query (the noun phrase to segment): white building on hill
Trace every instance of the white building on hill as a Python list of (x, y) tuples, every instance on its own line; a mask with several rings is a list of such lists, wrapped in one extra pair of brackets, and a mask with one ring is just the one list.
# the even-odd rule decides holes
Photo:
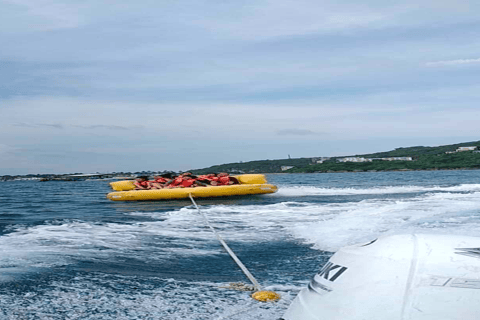
[(468, 146), (464, 147), (458, 147), (456, 151), (456, 152), (471, 151), (476, 150), (477, 148), (477, 146)]
[(372, 162), (372, 160), (371, 158), (355, 157), (348, 157), (344, 158), (341, 158), (336, 161), (340, 162)]
[(345, 157), (347, 158), (343, 158), (336, 160), (339, 162), (372, 162), (373, 160), (384, 161), (413, 161), (413, 157), (397, 157), (377, 158), (373, 158), (353, 157)]
[(413, 158), (411, 157), (388, 157), (386, 158), (376, 158), (375, 160), (392, 161), (413, 161)]
[(317, 161), (314, 161), (318, 164), (320, 164), (324, 162), (325, 161), (331, 159), (328, 157), (322, 157), (318, 159), (314, 159)]

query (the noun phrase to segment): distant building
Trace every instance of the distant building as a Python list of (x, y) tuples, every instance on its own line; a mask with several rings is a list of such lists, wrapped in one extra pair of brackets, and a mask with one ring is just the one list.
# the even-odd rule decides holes
[(477, 146), (469, 146), (465, 147), (458, 147), (456, 151), (456, 152), (471, 151), (476, 150), (477, 148)]
[(413, 161), (413, 157), (395, 157), (377, 158), (373, 158), (353, 157), (347, 157), (345, 158), (341, 158), (336, 161), (341, 162), (371, 162), (375, 160), (382, 161)]
[(377, 158), (374, 160), (391, 161), (413, 161), (413, 158), (411, 157), (388, 157), (386, 158)]
[(340, 162), (372, 162), (372, 160), (371, 158), (355, 157), (348, 157), (344, 158), (341, 158), (336, 161)]
[(281, 166), (281, 170), (284, 171), (288, 170), (292, 168), (294, 168), (294, 166)]
[[(375, 158), (354, 157), (344, 157), (346, 158), (341, 158), (337, 159), (337, 162), (357, 162), (355, 163), (364, 162), (381, 161), (413, 161), (413, 157), (395, 157)], [(318, 162), (316, 163), (322, 163), (320, 162), (316, 161)]]
[(370, 160), (381, 161), (413, 161), (413, 157), (388, 157), (384, 158), (370, 158)]
[(320, 164), (324, 162), (325, 161), (331, 159), (328, 157), (323, 157), (316, 159), (315, 163), (316, 162), (318, 164)]

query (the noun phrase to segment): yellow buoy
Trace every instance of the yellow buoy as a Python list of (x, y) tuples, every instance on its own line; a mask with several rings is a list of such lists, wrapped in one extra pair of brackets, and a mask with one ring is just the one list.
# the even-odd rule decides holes
[(276, 301), (280, 299), (280, 295), (272, 291), (259, 291), (252, 294), (252, 298), (258, 301), (265, 302), (272, 302)]

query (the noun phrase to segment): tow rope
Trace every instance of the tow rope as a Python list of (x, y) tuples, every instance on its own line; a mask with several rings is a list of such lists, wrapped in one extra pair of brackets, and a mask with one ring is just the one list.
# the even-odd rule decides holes
[(210, 223), (205, 213), (201, 211), (192, 197), (191, 193), (189, 193), (189, 197), (193, 204), (197, 210), (202, 216), (205, 222), (210, 229), (215, 235), (218, 240), (222, 245), (231, 257), (237, 264), (251, 282), (253, 285), (255, 293), (251, 297), (256, 300), (265, 302), (270, 301), (275, 301), (280, 299), (280, 295), (272, 291), (261, 291), (261, 286), (254, 277), (240, 260), (230, 248), (223, 239), (220, 235), (213, 227)]

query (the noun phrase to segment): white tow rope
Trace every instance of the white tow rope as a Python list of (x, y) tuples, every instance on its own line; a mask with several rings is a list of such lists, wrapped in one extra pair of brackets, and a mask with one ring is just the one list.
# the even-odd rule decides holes
[(253, 276), (226, 243), (222, 238), (212, 226), (209, 221), (207, 217), (199, 208), (193, 198), (191, 194), (189, 194), (189, 196), (192, 202), (197, 210), (203, 217), (205, 221), (205, 222), (220, 242), (231, 257), (237, 264), (252, 283), (255, 289), (255, 291), (259, 291), (261, 290), (261, 286), (259, 284)]

